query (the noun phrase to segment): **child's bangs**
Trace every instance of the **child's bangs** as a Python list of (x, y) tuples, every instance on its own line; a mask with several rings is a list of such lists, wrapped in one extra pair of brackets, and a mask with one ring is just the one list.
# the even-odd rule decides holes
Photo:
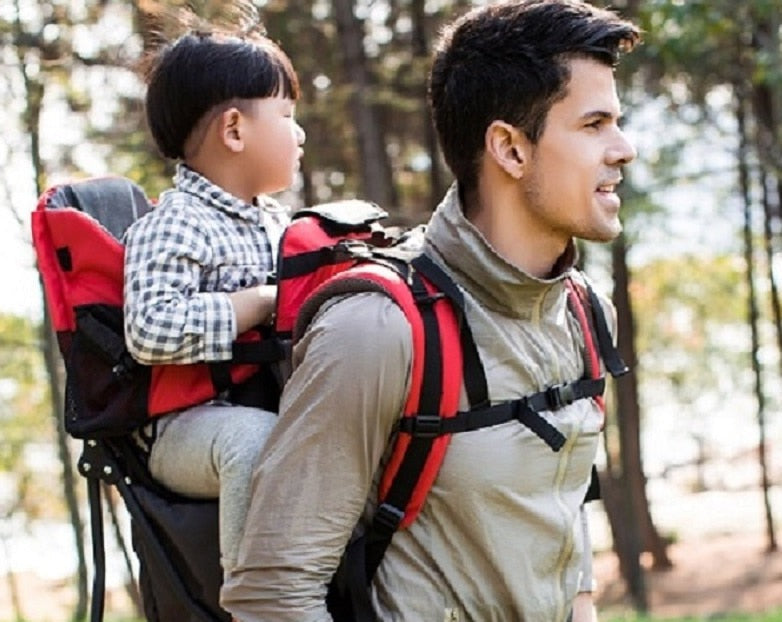
[(300, 88), (298, 78), (291, 62), (281, 49), (269, 41), (258, 46), (258, 57), (259, 65), (252, 80), (255, 97), (271, 97), (281, 95), (292, 100), (298, 100), (300, 93)]

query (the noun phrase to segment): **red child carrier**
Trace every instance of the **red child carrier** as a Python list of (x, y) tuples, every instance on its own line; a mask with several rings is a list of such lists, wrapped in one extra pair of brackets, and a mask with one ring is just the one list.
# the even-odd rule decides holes
[[(201, 403), (226, 392), (239, 392), (239, 387), (260, 372), (260, 364), (281, 359), (283, 354), (275, 341), (263, 340), (259, 329), (240, 335), (234, 348), (233, 364), (215, 363), (208, 364), (143, 366), (135, 362), (125, 347), (122, 313), (124, 248), (120, 240), (125, 230), (134, 219), (149, 211), (151, 205), (139, 187), (122, 178), (102, 178), (53, 187), (43, 194), (32, 217), (33, 240), (51, 319), (67, 369), (65, 424), (67, 432), (77, 438), (122, 435), (142, 425), (148, 418)], [(132, 207), (127, 210), (113, 209), (126, 203)]]
[[(351, 544), (329, 589), (329, 608), (336, 621), (373, 621), (368, 587), (396, 530), (413, 523), (441, 466), (451, 435), (515, 420), (529, 427), (556, 452), (565, 438), (538, 413), (560, 408), (579, 398), (600, 399), (604, 386), (600, 360), (614, 376), (627, 370), (613, 347), (599, 300), (583, 282), (568, 281), (569, 307), (581, 326), (585, 343), (585, 376), (574, 382), (556, 386), (512, 402), (490, 404), (484, 371), (465, 315), (461, 292), (442, 268), (426, 256), (401, 249), (413, 231), (394, 236), (379, 224), (386, 212), (363, 201), (346, 201), (298, 211), (282, 237), (278, 259), (276, 319), (273, 333), (251, 339), (251, 346), (235, 350), (254, 366), (250, 374), (265, 373), (264, 385), (272, 385), (270, 367), (303, 331), (322, 303), (333, 296), (372, 290), (388, 296), (398, 304), (410, 324), (413, 337), (412, 383), (389, 462), (381, 480), (378, 508), (366, 535)], [(87, 439), (79, 470), (89, 481), (96, 573), (93, 586), (92, 622), (102, 619), (103, 593), (99, 480), (117, 485), (131, 513), (135, 546), (141, 563), (140, 580), (147, 619), (230, 620), (217, 603), (221, 576), (216, 545), (216, 504), (176, 496), (152, 481), (128, 433), (158, 413), (149, 405), (159, 403), (158, 390), (179, 400), (184, 392), (172, 381), (170, 385), (149, 382), (160, 370), (134, 364), (120, 342), (95, 355), (95, 342), (109, 343), (109, 334), (122, 335), (121, 301), (122, 231), (150, 207), (140, 189), (123, 178), (106, 178), (57, 187), (44, 194), (33, 217), (34, 241), (47, 299), (68, 372), (65, 424), (72, 435)], [(98, 392), (99, 408), (82, 397), (92, 381), (89, 369), (95, 359), (72, 354), (81, 349), (121, 367), (122, 372)], [(211, 392), (226, 386), (226, 365), (219, 374), (202, 365), (199, 382)], [(108, 316), (84, 322), (82, 308), (112, 309)], [(234, 364), (228, 385), (238, 384), (248, 369)], [(457, 412), (462, 383), (466, 388), (470, 410)], [(90, 346), (75, 348), (81, 338)], [(84, 325), (93, 333), (84, 337)]]

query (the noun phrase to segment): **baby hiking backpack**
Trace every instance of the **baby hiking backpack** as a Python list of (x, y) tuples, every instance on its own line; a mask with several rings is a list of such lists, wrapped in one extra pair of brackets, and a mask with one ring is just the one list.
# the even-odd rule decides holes
[[(55, 186), (44, 192), (32, 217), (33, 241), (49, 312), (66, 368), (64, 423), (67, 433), (84, 441), (77, 468), (87, 481), (94, 565), (90, 620), (96, 622), (103, 619), (105, 588), (105, 558), (103, 534), (102, 483), (116, 487), (131, 516), (131, 539), (139, 561), (139, 585), (147, 620), (231, 620), (218, 606), (216, 586), (222, 579), (217, 541), (217, 502), (186, 499), (163, 488), (150, 478), (142, 452), (129, 434), (156, 413), (150, 396), (151, 386), (161, 386), (162, 401), (188, 394), (165, 381), (153, 384), (154, 371), (134, 363), (124, 345), (122, 317), (123, 248), (120, 240), (129, 225), (152, 208), (142, 190), (127, 179), (108, 177)], [(201, 391), (211, 383), (209, 371), (201, 372)]]
[[(405, 250), (407, 240), (422, 231), (394, 233), (378, 224), (386, 213), (363, 201), (346, 201), (300, 210), (282, 236), (278, 259), (276, 316), (272, 330), (261, 329), (242, 336), (235, 345), (233, 363), (216, 365), (145, 366), (135, 363), (125, 349), (122, 328), (122, 235), (129, 224), (151, 208), (142, 191), (126, 179), (100, 178), (55, 187), (44, 193), (33, 216), (33, 239), (48, 305), (67, 371), (65, 414), (66, 431), (85, 442), (78, 470), (87, 479), (95, 569), (92, 593), (91, 622), (103, 619), (104, 563), (100, 482), (117, 487), (130, 513), (133, 544), (139, 559), (139, 584), (147, 620), (231, 620), (217, 602), (222, 575), (217, 542), (217, 502), (189, 499), (166, 490), (148, 475), (143, 452), (130, 433), (161, 413), (203, 401), (225, 389), (245, 403), (275, 409), (291, 343), (302, 334), (322, 303), (334, 296), (370, 291), (389, 296), (402, 310), (411, 326), (413, 338), (412, 381), (392, 453), (380, 485), (378, 509), (365, 535), (350, 545), (329, 588), (328, 607), (337, 622), (374, 621), (368, 587), (396, 530), (409, 526), (420, 511), (445, 455), (451, 435), (515, 420), (529, 427), (556, 452), (564, 437), (538, 413), (560, 408), (579, 398), (601, 400), (604, 386), (600, 360), (613, 376), (627, 371), (612, 344), (600, 302), (585, 282), (568, 281), (569, 307), (581, 327), (585, 344), (585, 377), (511, 402), (490, 405), (483, 368), (465, 316), (461, 293), (442, 268), (426, 256)], [(457, 413), (462, 382), (469, 398), (470, 410)], [(260, 384), (273, 390), (261, 392), (252, 389)]]

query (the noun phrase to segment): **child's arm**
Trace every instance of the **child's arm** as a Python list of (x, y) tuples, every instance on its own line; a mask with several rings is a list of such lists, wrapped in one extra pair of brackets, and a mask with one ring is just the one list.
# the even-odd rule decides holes
[(206, 271), (211, 270), (213, 280), (220, 281), (214, 272), (214, 244), (201, 224), (193, 221), (192, 215), (175, 204), (178, 195), (173, 195), (164, 209), (159, 207), (130, 227), (125, 239), (125, 284), (124, 299), (126, 343), (132, 356), (143, 364), (187, 364), (197, 362), (230, 360), (233, 353), (233, 342), (239, 333), (270, 318), (273, 310), (274, 288), (255, 285), (236, 290), (237, 280), (228, 278), (224, 284), (234, 286), (234, 291), (202, 291)]
[(235, 292), (228, 295), (234, 310), (238, 334), (256, 326), (269, 323), (273, 316), (275, 305), (276, 285), (262, 285)]

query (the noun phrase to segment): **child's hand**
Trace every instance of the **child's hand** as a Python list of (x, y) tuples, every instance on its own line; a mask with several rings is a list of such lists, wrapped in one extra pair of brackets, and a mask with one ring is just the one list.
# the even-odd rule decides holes
[(277, 290), (277, 285), (261, 285), (256, 287), (261, 301), (261, 307), (260, 311), (264, 318), (258, 323), (263, 324), (270, 324), (273, 322), (275, 310)]
[(233, 306), (237, 325), (237, 332), (240, 334), (253, 327), (268, 323), (272, 320), (275, 309), (276, 285), (261, 285), (227, 294)]

